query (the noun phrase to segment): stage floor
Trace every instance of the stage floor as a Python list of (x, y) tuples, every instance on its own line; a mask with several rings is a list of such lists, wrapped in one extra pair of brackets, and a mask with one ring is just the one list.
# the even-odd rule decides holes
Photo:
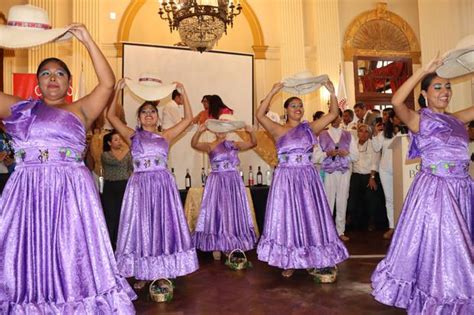
[(372, 232), (352, 232), (347, 235), (352, 238), (346, 244), (352, 257), (339, 265), (338, 281), (333, 284), (316, 284), (306, 271), (299, 270), (289, 279), (282, 278), (280, 270), (257, 260), (255, 251), (248, 252), (248, 256), (254, 267), (243, 271), (233, 271), (224, 265), (224, 258), (220, 261), (214, 261), (210, 253), (199, 253), (200, 269), (192, 274), (177, 279), (173, 300), (168, 303), (156, 303), (151, 301), (146, 290), (139, 291), (139, 297), (135, 304), (138, 314), (269, 314), (273, 315), (284, 314), (405, 314), (404, 310), (386, 306), (375, 301), (371, 296), (370, 275), (388, 248), (389, 242), (382, 239), (383, 232), (376, 231)]

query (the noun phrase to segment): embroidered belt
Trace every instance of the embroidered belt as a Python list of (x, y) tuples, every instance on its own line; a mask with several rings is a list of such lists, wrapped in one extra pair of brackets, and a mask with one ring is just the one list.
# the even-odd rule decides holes
[(312, 153), (294, 153), (290, 154), (282, 154), (278, 155), (279, 165), (312, 165)]
[(429, 164), (422, 163), (421, 170), (424, 172), (432, 174), (437, 176), (444, 177), (465, 177), (469, 175), (469, 161), (441, 161), (441, 162)]
[(133, 162), (134, 172), (140, 172), (151, 171), (167, 169), (168, 168), (167, 163), (167, 158), (164, 157), (160, 155), (155, 155), (157, 156), (151, 156), (136, 158), (133, 159)]
[(60, 162), (75, 163), (83, 163), (84, 159), (84, 152), (68, 147), (32, 147), (28, 148), (21, 148), (16, 150), (14, 155), (17, 166), (22, 165), (32, 165), (50, 163)]
[(235, 166), (231, 163), (228, 161), (224, 161), (222, 162), (211, 163), (211, 168), (213, 172), (234, 171), (237, 170), (236, 166)]

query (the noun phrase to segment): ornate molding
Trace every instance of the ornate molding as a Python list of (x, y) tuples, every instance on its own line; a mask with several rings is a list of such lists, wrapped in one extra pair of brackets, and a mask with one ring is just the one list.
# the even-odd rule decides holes
[(414, 64), (420, 63), (421, 52), (419, 43), (414, 32), (408, 23), (395, 13), (388, 11), (386, 3), (377, 3), (376, 9), (362, 13), (349, 25), (344, 36), (343, 47), (345, 61), (352, 61), (354, 55), (387, 57), (396, 56), (404, 56), (411, 57)]

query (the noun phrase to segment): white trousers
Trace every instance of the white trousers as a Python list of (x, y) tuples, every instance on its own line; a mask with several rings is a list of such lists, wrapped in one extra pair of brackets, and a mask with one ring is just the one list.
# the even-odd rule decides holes
[(342, 174), (339, 170), (332, 173), (325, 173), (325, 177), (324, 182), (326, 193), (328, 200), (329, 206), (332, 212), (334, 208), (334, 205), (336, 205), (336, 217), (335, 219), (338, 235), (343, 235), (345, 231), (346, 217), (347, 203), (348, 199), (350, 182), (351, 173), (349, 170)]
[(389, 223), (389, 228), (393, 229), (394, 227), (394, 211), (393, 188), (393, 174), (385, 171), (383, 170), (379, 170), (379, 173), (382, 185), (384, 192), (386, 202), (386, 206), (387, 216)]

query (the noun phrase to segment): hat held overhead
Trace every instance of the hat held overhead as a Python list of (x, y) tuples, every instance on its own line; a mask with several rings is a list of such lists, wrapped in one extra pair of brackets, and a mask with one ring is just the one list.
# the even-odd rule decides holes
[(176, 87), (176, 84), (173, 83), (169, 84), (163, 84), (161, 79), (154, 73), (143, 73), (139, 75), (137, 80), (135, 81), (129, 78), (125, 78), (126, 84), (131, 91), (137, 96), (147, 101), (153, 101), (160, 100), (166, 97), (171, 94)]
[(60, 28), (52, 28), (47, 12), (41, 8), (30, 5), (17, 5), (11, 7), (8, 14), (6, 25), (0, 25), (0, 47), (13, 49), (22, 48), (29, 48), (57, 40), (64, 40), (72, 38), (72, 34), (67, 33), (71, 26)]
[(307, 94), (315, 91), (321, 87), (329, 78), (327, 74), (325, 74), (318, 76), (314, 76), (311, 72), (307, 71), (303, 71), (295, 74), (282, 80), (283, 85), (284, 85), (282, 90), (288, 93), (299, 95)]
[(472, 34), (467, 36), (460, 40), (454, 49), (445, 53), (443, 60), (443, 64), (436, 71), (437, 75), (443, 78), (449, 79), (454, 78), (468, 74), (474, 72), (474, 34)]
[(219, 119), (208, 119), (206, 122), (206, 126), (209, 131), (216, 133), (222, 133), (231, 132), (240, 129), (245, 128), (245, 122), (243, 121), (237, 121), (233, 115), (229, 114), (223, 114), (219, 116)]

